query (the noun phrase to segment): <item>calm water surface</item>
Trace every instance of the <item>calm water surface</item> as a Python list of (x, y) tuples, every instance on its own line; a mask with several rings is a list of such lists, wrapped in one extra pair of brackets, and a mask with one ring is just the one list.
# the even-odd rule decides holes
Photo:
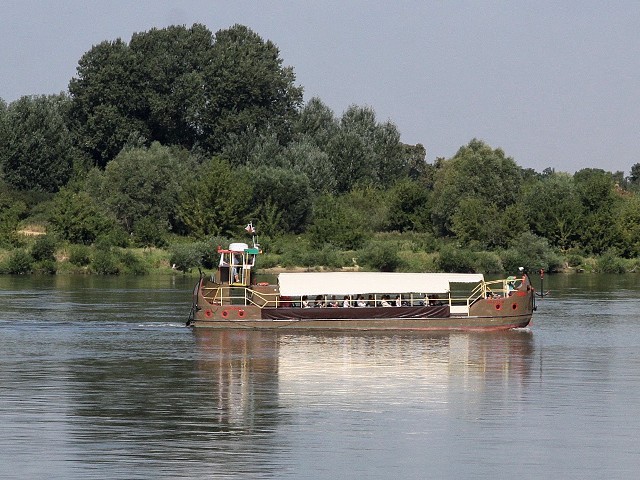
[(557, 478), (570, 479), (637, 478), (640, 462), (640, 276), (548, 276), (544, 282), (553, 295), (541, 301), (531, 329), (489, 334), (295, 334), (280, 332), (234, 332), (194, 331), (184, 327), (194, 280), (177, 277), (110, 278), (98, 277), (0, 277), (0, 479), (50, 479), (363, 478), (392, 479), (445, 478)]

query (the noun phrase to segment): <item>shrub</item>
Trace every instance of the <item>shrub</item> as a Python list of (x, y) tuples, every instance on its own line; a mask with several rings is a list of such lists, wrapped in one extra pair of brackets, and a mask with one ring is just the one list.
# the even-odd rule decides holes
[(214, 236), (205, 242), (199, 242), (198, 248), (201, 256), (202, 266), (209, 269), (216, 268), (219, 260), (218, 247), (227, 248), (231, 241), (225, 237)]
[(166, 225), (161, 222), (150, 217), (144, 217), (135, 222), (133, 234), (137, 245), (143, 247), (152, 247), (150, 246), (161, 247), (166, 245), (166, 236), (167, 230)]
[(273, 254), (265, 254), (258, 257), (258, 261), (257, 259), (256, 265), (258, 268), (265, 269), (273, 268), (279, 265), (280, 259), (279, 255)]
[(596, 272), (601, 273), (613, 273), (615, 274), (626, 273), (626, 264), (625, 260), (618, 256), (614, 250), (610, 250), (599, 256), (596, 260)]
[(118, 226), (114, 226), (111, 230), (102, 234), (96, 239), (95, 244), (98, 249), (105, 250), (114, 247), (127, 248), (130, 244), (130, 236), (125, 230)]
[(476, 252), (475, 257), (473, 261), (474, 269), (477, 272), (490, 274), (491, 273), (504, 273), (504, 268), (502, 262), (500, 258), (496, 253), (492, 252), (483, 252)]
[(571, 267), (577, 267), (583, 264), (584, 260), (584, 259), (581, 255), (574, 253), (567, 255), (567, 264)]
[(123, 251), (120, 255), (120, 261), (124, 267), (125, 273), (128, 273), (136, 275), (143, 275), (148, 273), (148, 266), (136, 255), (130, 251)]
[(47, 260), (36, 261), (33, 267), (33, 272), (37, 273), (46, 274), (55, 274), (57, 270), (57, 265), (55, 260), (49, 259), (45, 259)]
[(90, 253), (90, 248), (84, 245), (71, 245), (69, 249), (69, 262), (74, 265), (79, 266), (88, 266), (91, 260)]
[(342, 255), (334, 248), (326, 246), (320, 250), (311, 250), (302, 252), (300, 256), (300, 265), (308, 267), (324, 266), (332, 268), (341, 268), (352, 263), (349, 259), (348, 261), (346, 255)]
[(438, 261), (439, 270), (444, 272), (459, 273), (471, 273), (475, 272), (474, 262), (475, 260), (475, 256), (473, 252), (450, 245), (446, 245), (441, 249)]
[(392, 243), (377, 241), (368, 243), (370, 244), (362, 251), (358, 257), (361, 263), (374, 270), (386, 272), (393, 272), (400, 266), (401, 262), (396, 245)]
[(10, 274), (22, 274), (31, 273), (33, 270), (34, 259), (26, 250), (20, 249), (15, 249), (10, 255), (7, 261), (6, 268), (6, 272)]
[(562, 259), (550, 246), (546, 239), (529, 232), (525, 232), (515, 239), (510, 248), (502, 253), (501, 257), (506, 272), (517, 272), (519, 267), (524, 267), (528, 272), (538, 271), (543, 268), (546, 271), (554, 271), (558, 269), (562, 266)]
[(401, 262), (397, 269), (404, 272), (434, 272), (438, 270), (437, 255), (432, 253), (409, 251), (403, 251), (399, 253)]
[(57, 247), (57, 242), (52, 236), (48, 235), (39, 235), (36, 239), (31, 249), (31, 254), (35, 261), (55, 261), (54, 254)]
[(119, 273), (119, 269), (117, 263), (114, 253), (110, 250), (98, 249), (95, 254), (91, 266), (92, 270), (96, 273), (106, 275), (116, 275)]
[(176, 268), (184, 273), (188, 272), (193, 268), (202, 265), (202, 244), (197, 242), (193, 243), (177, 244), (171, 246), (170, 251), (170, 263), (176, 267)]

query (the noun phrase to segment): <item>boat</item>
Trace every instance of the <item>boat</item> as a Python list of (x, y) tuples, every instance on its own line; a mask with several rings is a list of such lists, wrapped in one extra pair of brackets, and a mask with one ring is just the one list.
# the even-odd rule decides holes
[(286, 272), (278, 274), (276, 283), (256, 281), (256, 259), (262, 252), (259, 245), (236, 242), (226, 248), (218, 247), (219, 260), (216, 272), (210, 275), (202, 273), (193, 290), (192, 303), (187, 325), (197, 328), (241, 329), (361, 330), (434, 331), (459, 330), (493, 331), (527, 327), (530, 323), (535, 306), (535, 291), (526, 273), (497, 280), (486, 281), (483, 274), (450, 273), (329, 272)]

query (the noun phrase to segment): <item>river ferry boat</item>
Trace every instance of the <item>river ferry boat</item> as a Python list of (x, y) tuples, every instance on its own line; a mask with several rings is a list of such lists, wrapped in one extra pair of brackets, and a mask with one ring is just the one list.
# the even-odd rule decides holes
[(525, 327), (530, 323), (535, 306), (534, 290), (527, 275), (486, 282), (482, 274), (355, 272), (324, 272), (280, 273), (276, 283), (256, 282), (254, 270), (257, 256), (262, 252), (257, 244), (233, 243), (226, 249), (218, 247), (219, 261), (216, 273), (209, 276), (202, 274), (194, 288), (188, 326), (224, 329), (304, 329), (339, 330), (439, 330), (502, 330)]

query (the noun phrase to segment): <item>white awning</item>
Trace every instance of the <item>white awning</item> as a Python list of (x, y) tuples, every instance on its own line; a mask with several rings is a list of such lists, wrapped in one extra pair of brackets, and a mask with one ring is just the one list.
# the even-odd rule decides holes
[(280, 294), (286, 296), (319, 295), (323, 294), (340, 295), (396, 293), (401, 294), (415, 293), (432, 294), (441, 294), (450, 292), (450, 283), (478, 283), (484, 280), (483, 274), (416, 273), (353, 272), (311, 272), (307, 273), (281, 273), (278, 277)]

